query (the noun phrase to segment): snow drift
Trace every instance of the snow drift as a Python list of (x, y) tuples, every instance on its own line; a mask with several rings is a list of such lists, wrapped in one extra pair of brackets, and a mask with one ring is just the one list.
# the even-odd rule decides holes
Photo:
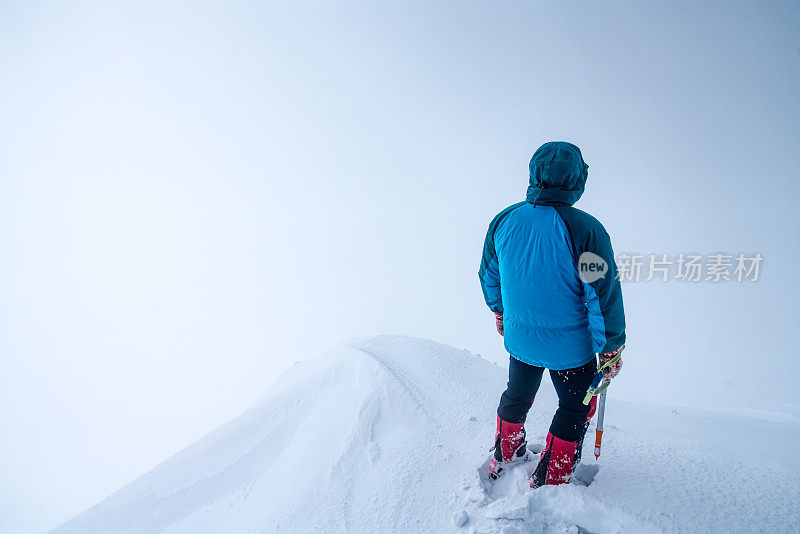
[[(567, 485), (529, 490), (524, 468), (507, 474), (487, 496), (475, 474), (493, 440), (496, 402), (505, 385), (506, 370), (466, 351), (419, 339), (386, 336), (340, 344), (319, 358), (291, 367), (255, 406), (59, 528), (55, 532), (502, 532), (800, 531), (798, 459), (793, 449), (800, 435), (799, 419), (789, 414), (756, 417), (613, 401), (613, 389), (609, 396), (606, 433), (599, 471), (592, 486)], [(526, 424), (530, 443), (543, 442), (556, 403), (549, 384), (545, 383)], [(587, 442), (584, 462), (595, 462)]]

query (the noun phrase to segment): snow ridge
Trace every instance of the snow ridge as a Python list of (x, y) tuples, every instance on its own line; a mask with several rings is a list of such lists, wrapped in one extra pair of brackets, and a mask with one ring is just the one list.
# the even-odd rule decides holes
[[(575, 484), (531, 490), (526, 482), (536, 460), (512, 470), (486, 492), (475, 470), (487, 458), (494, 434), (496, 402), (505, 385), (506, 370), (468, 352), (430, 341), (399, 336), (382, 336), (342, 343), (316, 359), (290, 367), (256, 405), (59, 528), (54, 532), (464, 532), (484, 533), (715, 531), (797, 531), (800, 527), (796, 497), (800, 492), (794, 443), (800, 436), (800, 424), (738, 419), (733, 415), (615, 402), (611, 391), (601, 471), (589, 488)], [(548, 384), (544, 384), (526, 424), (530, 443), (543, 442), (556, 403)], [(733, 418), (736, 435), (756, 436), (730, 444)], [(594, 461), (588, 444), (584, 457)]]

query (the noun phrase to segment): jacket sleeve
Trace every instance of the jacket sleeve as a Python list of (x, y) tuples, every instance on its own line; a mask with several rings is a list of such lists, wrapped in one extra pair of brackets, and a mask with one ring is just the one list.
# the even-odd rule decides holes
[(496, 313), (503, 313), (503, 307), (501, 291), (501, 283), (499, 267), (499, 257), (497, 253), (495, 239), (496, 232), (501, 223), (511, 214), (517, 209), (525, 205), (525, 200), (509, 206), (495, 216), (489, 226), (484, 243), (482, 258), (478, 275), (482, 288), (485, 301), (491, 310)]
[[(594, 351), (598, 353), (612, 352), (624, 344), (626, 339), (626, 331), (624, 309), (621, 287), (610, 238), (601, 223), (589, 215), (575, 208), (558, 206), (557, 210), (565, 224), (572, 239), (576, 267), (583, 283), (585, 304), (592, 334)], [(581, 267), (593, 262), (602, 268), (602, 276), (589, 276), (590, 271), (584, 271)]]
[(493, 222), (488, 231), (484, 243), (482, 258), (478, 274), (482, 289), (485, 301), (491, 310), (496, 313), (502, 313), (503, 309), (500, 282), (499, 262), (495, 248), (494, 239), (494, 232), (497, 226)]
[(626, 338), (624, 309), (620, 282), (609, 235), (603, 230), (587, 246), (589, 252), (593, 252), (602, 258), (608, 267), (608, 274), (591, 283), (583, 282), (586, 299), (586, 305), (595, 341), (595, 351), (599, 353), (612, 352), (624, 344)]

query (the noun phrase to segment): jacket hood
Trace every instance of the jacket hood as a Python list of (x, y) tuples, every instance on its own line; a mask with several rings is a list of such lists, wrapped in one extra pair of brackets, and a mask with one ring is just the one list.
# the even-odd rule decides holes
[(546, 205), (572, 205), (578, 201), (584, 191), (588, 172), (588, 166), (584, 161), (579, 148), (571, 143), (560, 141), (546, 143), (537, 149), (530, 162), (530, 178), (527, 190), (527, 201), (537, 204)]

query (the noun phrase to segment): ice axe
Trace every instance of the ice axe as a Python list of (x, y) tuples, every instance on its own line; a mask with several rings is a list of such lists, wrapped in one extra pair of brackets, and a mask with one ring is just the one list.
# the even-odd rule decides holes
[(597, 411), (598, 417), (597, 421), (595, 446), (594, 453), (597, 460), (601, 452), (602, 438), (604, 426), (604, 416), (606, 395), (607, 389), (611, 382), (611, 380), (605, 377), (604, 370), (613, 365), (621, 358), (621, 354), (624, 349), (624, 344), (617, 354), (610, 360), (599, 367), (593, 381), (588, 390), (583, 402), (587, 406), (594, 396), (599, 396), (598, 400)]
[(598, 408), (597, 406), (598, 415), (596, 431), (596, 436), (594, 452), (596, 460), (599, 458), (601, 451), (602, 440), (604, 424), (604, 415), (606, 395), (606, 391), (604, 389), (600, 394), (598, 400)]

